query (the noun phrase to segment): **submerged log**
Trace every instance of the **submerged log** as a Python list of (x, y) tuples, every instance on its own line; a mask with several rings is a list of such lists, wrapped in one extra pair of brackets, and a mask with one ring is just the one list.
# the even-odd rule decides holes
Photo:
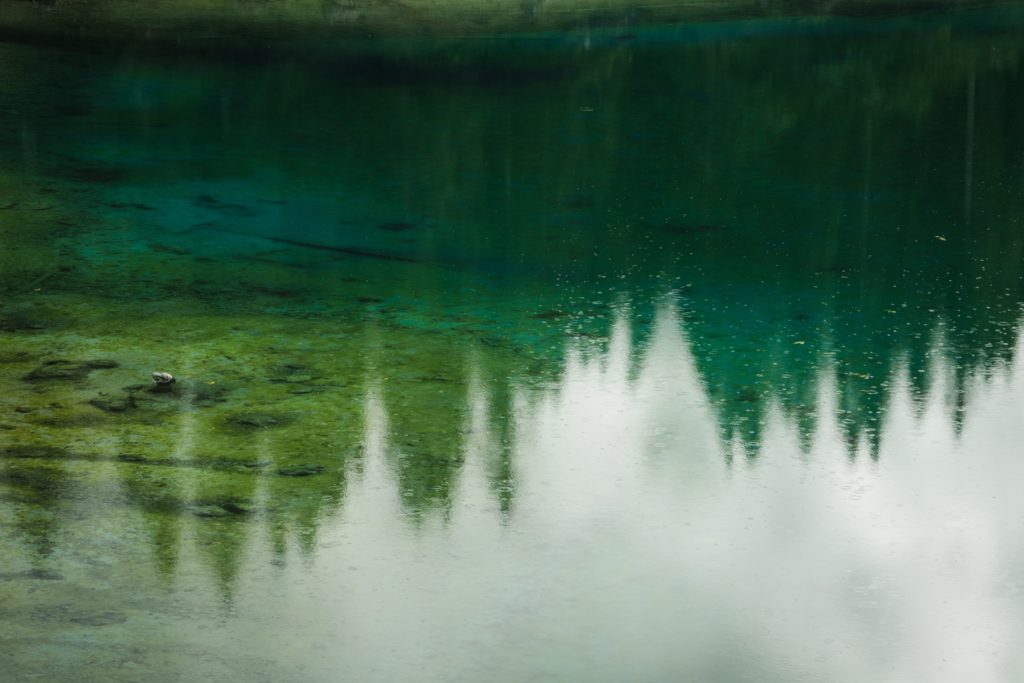
[(401, 255), (355, 247), (331, 245), (281, 237), (261, 235), (232, 230), (216, 227), (208, 223), (202, 223), (178, 234), (185, 234), (196, 231), (209, 231), (235, 235), (248, 238), (265, 240), (271, 242), (309, 249), (343, 254), (358, 257), (423, 265), (439, 265), (426, 261)]

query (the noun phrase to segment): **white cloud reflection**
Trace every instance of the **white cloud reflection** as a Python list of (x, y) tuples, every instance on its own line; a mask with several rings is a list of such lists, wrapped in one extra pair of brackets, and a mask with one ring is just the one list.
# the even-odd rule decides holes
[[(822, 357), (815, 384), (814, 433), (802, 435), (791, 406), (774, 394), (749, 408), (763, 421), (756, 458), (743, 458), (741, 446), (722, 440), (722, 408), (706, 385), (720, 378), (701, 376), (683, 317), (667, 302), (642, 342), (633, 338), (628, 308), (621, 308), (607, 343), (582, 342), (569, 350), (558, 380), (547, 385), (513, 384), (481, 354), (466, 358), (466, 383), (445, 383), (446, 391), (466, 391), (462, 428), (444, 425), (444, 434), (461, 432), (463, 457), (449, 505), (411, 515), (396, 466), (404, 438), (386, 379), (371, 377), (364, 402), (363, 457), (353, 462), (340, 508), (323, 521), (314, 550), (291, 547), (282, 559), (273, 550), (272, 529), (258, 525), (231, 527), (249, 531), (229, 617), (221, 614), (205, 563), (205, 519), (182, 530), (175, 586), (138, 610), (123, 637), (182, 680), (240, 678), (288, 681), (651, 681), (1010, 682), (1024, 673), (1017, 645), (1024, 637), (1024, 503), (1017, 490), (1023, 478), (1024, 347), (1019, 340), (1014, 361), (969, 374), (960, 384), (941, 334), (933, 338), (929, 390), (921, 397), (902, 362), (889, 380), (877, 460), (862, 435), (860, 450), (850, 455), (842, 381), (832, 357)], [(182, 415), (181, 458), (191, 457), (195, 412)], [(493, 472), (510, 462), (511, 506), (504, 506)], [(292, 503), (261, 488), (252, 494), (283, 515)], [(200, 496), (203, 475), (190, 469), (179, 487)], [(129, 566), (122, 585), (135, 586), (146, 558)], [(256, 456), (267, 457), (271, 442), (260, 440)], [(957, 427), (958, 392), (965, 409)]]
[(403, 521), (386, 463), (386, 408), (372, 391), (367, 403), (368, 449), (365, 477), (352, 483), (346, 505), (303, 585), (291, 591), (281, 612), (310, 638), (295, 643), (294, 656), (329, 633), (333, 649), (316, 654), (318, 672), (349, 671), (353, 680), (820, 681), (1010, 681), (1024, 670), (1015, 645), (1022, 637), (1020, 587), (1024, 584), (1020, 548), (1024, 506), (1015, 490), (1024, 473), (1018, 445), (1023, 442), (1024, 371), (1019, 364), (969, 382), (967, 419), (958, 438), (951, 420), (950, 372), (938, 372), (922, 411), (914, 407), (905, 370), (894, 381), (878, 459), (848, 457), (836, 411), (836, 380), (826, 362), (819, 383), (819, 420), (808, 451), (776, 402), (768, 406), (759, 458), (725, 466), (714, 417), (679, 318), (667, 305), (643, 351), (634, 348), (625, 314), (619, 317), (606, 352), (575, 348), (557, 385), (542, 390), (518, 388), (514, 400), (515, 511), (505, 519), (488, 488), (486, 466), (500, 438), (489, 431), (487, 377), (472, 363), (465, 465), (452, 512), (413, 529)]

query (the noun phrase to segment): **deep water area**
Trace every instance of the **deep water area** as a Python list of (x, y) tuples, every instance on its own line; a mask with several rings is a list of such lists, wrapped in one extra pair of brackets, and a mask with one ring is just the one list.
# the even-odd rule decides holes
[[(794, 19), (441, 41), (372, 41), (345, 49), (141, 52), (0, 43), (0, 681), (405, 681), (1002, 682), (1024, 678), (1024, 497), (1024, 371), (1021, 334), (1024, 269), (1024, 12), (1009, 7), (896, 19)], [(154, 384), (154, 371), (173, 373), (174, 384)]]

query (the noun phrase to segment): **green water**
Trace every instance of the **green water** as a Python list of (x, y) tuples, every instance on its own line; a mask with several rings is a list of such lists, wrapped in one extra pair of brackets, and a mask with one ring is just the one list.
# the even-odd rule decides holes
[[(1024, 15), (1007, 9), (886, 21), (774, 21), (434, 44), (372, 43), (349, 50), (223, 55), (98, 53), (0, 43), (0, 681), (1018, 681), (1024, 674), (1024, 549), (1021, 315), (1024, 298)], [(178, 377), (172, 392), (154, 393), (149, 374), (160, 369)]]

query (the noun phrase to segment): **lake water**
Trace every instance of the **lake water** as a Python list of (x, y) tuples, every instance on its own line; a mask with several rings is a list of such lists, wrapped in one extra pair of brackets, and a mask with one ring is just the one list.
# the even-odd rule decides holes
[[(1024, 13), (1003, 9), (892, 20), (772, 21), (433, 43), (387, 43), (248, 54), (91, 52), (0, 43), (0, 678), (4, 681), (880, 681), (1017, 681), (1024, 675), (1024, 497), (1024, 368), (1020, 336), (1024, 280)], [(171, 391), (154, 391), (151, 372), (174, 373)]]

